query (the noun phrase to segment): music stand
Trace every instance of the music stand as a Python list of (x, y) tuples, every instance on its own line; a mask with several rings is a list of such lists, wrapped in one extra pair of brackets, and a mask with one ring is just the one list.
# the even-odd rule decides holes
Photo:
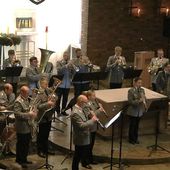
[(112, 124), (112, 129), (111, 144), (111, 148), (110, 161), (110, 165), (105, 167), (102, 169), (108, 168), (110, 166), (110, 170), (112, 170), (113, 166), (113, 150), (114, 136), (114, 123), (121, 115), (122, 111), (119, 111), (116, 115), (109, 120), (110, 121), (105, 124), (105, 128), (109, 128)]
[(19, 67), (6, 67), (4, 70), (4, 76), (7, 77), (16, 77), (20, 76), (21, 72), (23, 68), (22, 66), (17, 66)]
[[(151, 147), (151, 150), (148, 156), (149, 158), (152, 154), (152, 153), (157, 151), (158, 149), (158, 148), (169, 153), (170, 153), (170, 151), (166, 149), (159, 145), (158, 144), (159, 127), (159, 123), (160, 113), (161, 108), (166, 108), (166, 106), (165, 106), (166, 100), (160, 100), (162, 101), (158, 100), (155, 100), (157, 101), (153, 101), (149, 109), (150, 110), (156, 114), (155, 125), (155, 143), (152, 145), (147, 147), (147, 149), (150, 149)], [(150, 109), (154, 109), (153, 111)], [(161, 102), (165, 102), (165, 103), (163, 103)], [(167, 111), (168, 113), (168, 108)], [(167, 101), (168, 103), (168, 100)]]
[(100, 72), (95, 72), (81, 73), (76, 73), (72, 81), (74, 82), (78, 81), (82, 82), (83, 81), (89, 81), (96, 80), (98, 81), (97, 85), (97, 89), (99, 89), (99, 80), (103, 80), (107, 78), (108, 72), (106, 71), (98, 71)]
[(124, 69), (123, 68), (124, 74), (124, 79), (130, 79), (131, 80), (131, 84), (133, 84), (133, 78), (138, 77), (141, 75), (142, 71), (141, 69), (136, 69), (129, 67)]

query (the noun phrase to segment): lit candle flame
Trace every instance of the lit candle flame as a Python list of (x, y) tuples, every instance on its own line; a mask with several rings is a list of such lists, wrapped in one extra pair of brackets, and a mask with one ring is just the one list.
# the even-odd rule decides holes
[(169, 8), (166, 8), (166, 16), (170, 15), (169, 14)]
[(141, 9), (139, 7), (137, 11), (137, 16), (140, 16)]

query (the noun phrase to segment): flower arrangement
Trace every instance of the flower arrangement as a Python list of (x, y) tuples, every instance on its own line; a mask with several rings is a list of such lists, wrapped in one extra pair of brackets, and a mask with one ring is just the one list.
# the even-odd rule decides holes
[(0, 45), (5, 46), (10, 46), (15, 45), (13, 46), (20, 44), (21, 40), (21, 37), (14, 34), (0, 34)]

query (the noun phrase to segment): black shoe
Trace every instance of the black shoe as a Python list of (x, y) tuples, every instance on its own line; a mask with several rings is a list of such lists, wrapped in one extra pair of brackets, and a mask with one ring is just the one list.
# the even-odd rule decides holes
[(87, 169), (91, 169), (93, 168), (89, 165), (83, 165), (81, 166)]
[(37, 153), (38, 155), (39, 156), (43, 158), (47, 157), (46, 156), (43, 152), (39, 152)]
[(61, 112), (61, 115), (66, 116), (67, 116), (70, 115), (65, 112)]

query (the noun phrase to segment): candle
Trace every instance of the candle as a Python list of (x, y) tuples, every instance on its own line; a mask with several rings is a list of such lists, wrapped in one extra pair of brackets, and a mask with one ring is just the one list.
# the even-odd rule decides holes
[(48, 26), (45, 27), (45, 32), (48, 33)]
[(170, 15), (169, 14), (169, 8), (166, 8), (166, 16)]
[(139, 18), (141, 10), (139, 7), (137, 10), (137, 15)]
[(15, 35), (17, 35), (17, 30), (15, 28)]

